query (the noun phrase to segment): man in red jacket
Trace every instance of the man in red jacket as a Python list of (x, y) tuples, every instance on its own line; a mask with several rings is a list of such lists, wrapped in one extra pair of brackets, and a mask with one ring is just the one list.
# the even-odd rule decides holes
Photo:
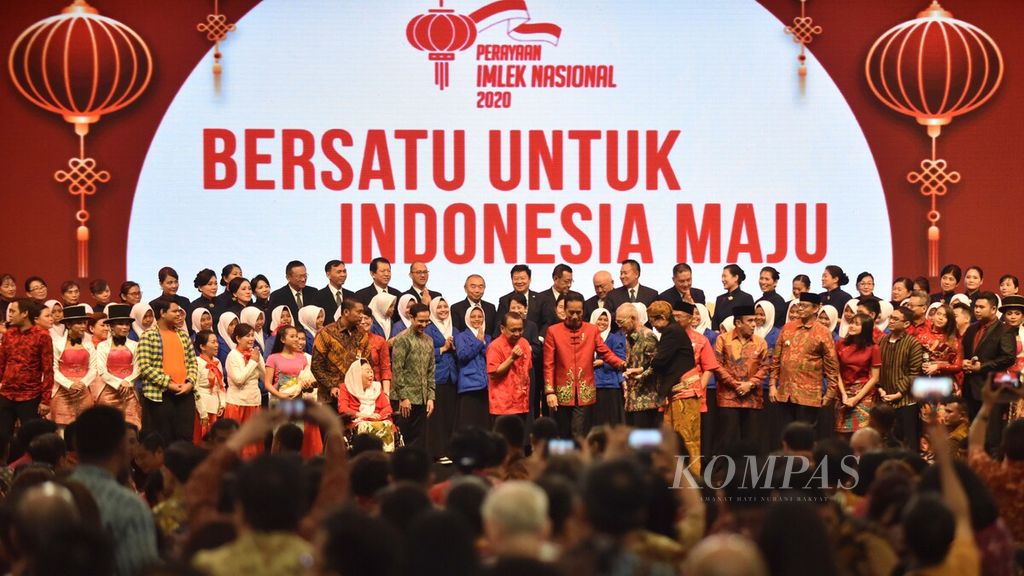
[(581, 294), (570, 292), (564, 296), (566, 316), (564, 322), (550, 325), (544, 338), (544, 384), (547, 404), (552, 411), (558, 424), (560, 437), (566, 438), (586, 436), (590, 429), (592, 407), (596, 400), (596, 389), (593, 364), (596, 353), (607, 365), (617, 370), (624, 370), (625, 364), (604, 342), (597, 327), (583, 320), (584, 299)]
[(0, 349), (0, 431), (10, 438), (13, 433), (16, 420), (22, 424), (49, 414), (51, 393), (54, 384), (53, 361), (53, 345), (49, 332), (34, 324), (42, 309), (40, 304), (28, 298), (20, 298), (10, 304), (10, 327), (5, 334)]

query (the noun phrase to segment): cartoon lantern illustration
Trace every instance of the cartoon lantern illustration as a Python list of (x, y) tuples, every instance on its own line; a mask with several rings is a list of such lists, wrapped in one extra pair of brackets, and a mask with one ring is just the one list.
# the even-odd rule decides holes
[(79, 198), (79, 208), (75, 215), (78, 225), (76, 233), (79, 277), (88, 277), (89, 213), (86, 209), (86, 198), (96, 193), (96, 184), (110, 181), (109, 171), (97, 170), (96, 160), (85, 155), (85, 138), (92, 124), (98, 122), (102, 116), (124, 108), (136, 100), (149, 84), (152, 74), (152, 57), (143, 39), (131, 28), (113, 19), (101, 15), (84, 0), (76, 0), (59, 14), (39, 21), (29, 27), (16, 39), (9, 56), (9, 72), (17, 90), (34, 105), (61, 116), (72, 125), (79, 138), (79, 154), (68, 161), (68, 169), (54, 172), (56, 182), (67, 183), (69, 193)]
[(435, 63), (434, 82), (443, 91), (449, 84), (449, 63), (455, 59), (455, 52), (463, 51), (474, 44), (477, 34), (475, 22), (468, 16), (457, 14), (451, 9), (444, 9), (443, 0), (439, 0), (439, 8), (431, 9), (425, 14), (418, 15), (411, 19), (406, 30), (408, 40), (413, 47), (419, 50), (429, 52), (428, 59)]
[(990, 99), (1000, 84), (1003, 76), (1003, 60), (999, 48), (991, 37), (978, 27), (955, 18), (935, 1), (914, 19), (895, 26), (880, 36), (869, 51), (865, 66), (868, 83), (875, 96), (893, 110), (912, 117), (926, 129), (931, 141), (931, 157), (921, 160), (919, 172), (908, 172), (907, 182), (920, 185), (920, 193), (930, 198), (930, 209), (928, 213), (929, 275), (934, 277), (938, 275), (939, 221), (941, 216), (937, 208), (937, 199), (948, 192), (947, 184), (955, 184), (962, 178), (959, 172), (949, 171), (947, 161), (937, 157), (936, 144), (943, 126), (950, 124), (953, 118), (978, 108)]

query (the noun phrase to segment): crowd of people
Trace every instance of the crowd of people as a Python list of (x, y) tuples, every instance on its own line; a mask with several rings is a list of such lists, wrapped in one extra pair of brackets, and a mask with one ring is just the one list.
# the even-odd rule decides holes
[[(818, 292), (807, 275), (795, 276), (788, 296), (774, 267), (761, 268), (753, 294), (743, 290), (747, 272), (733, 263), (722, 269), (723, 292), (710, 303), (684, 262), (672, 267), (672, 286), (661, 292), (641, 283), (641, 263), (622, 261), (617, 288), (611, 271), (597, 272), (589, 298), (574, 290), (571, 266), (554, 265), (549, 286), (534, 292), (530, 267), (512, 266), (509, 292), (489, 303), (483, 276), (468, 274), (462, 296), (433, 291), (426, 263), (410, 264), (408, 291), (392, 288), (392, 262), (378, 257), (369, 264), (370, 285), (349, 291), (347, 265), (335, 259), (325, 264), (326, 287), (312, 288), (303, 262), (291, 261), (277, 290), (263, 274), (247, 279), (236, 264), (197, 272), (194, 301), (179, 294), (179, 273), (168, 266), (157, 271), (162, 294), (147, 303), (137, 282), (121, 283), (116, 298), (106, 281), (64, 282), (53, 300), (42, 277), (28, 277), (21, 297), (13, 275), (0, 277), (0, 455), (6, 464), (0, 471), (0, 557), (13, 574), (408, 574), (536, 572), (546, 574), (1017, 574), (1024, 540), (1024, 344), (1024, 300), (1015, 275), (1000, 277), (998, 292), (986, 291), (980, 267), (944, 266), (935, 292), (925, 277), (895, 279), (888, 298), (877, 295), (871, 273), (858, 274), (853, 295), (843, 289), (851, 280), (838, 265), (825, 266)], [(780, 457), (787, 463), (758, 482), (762, 465)]]

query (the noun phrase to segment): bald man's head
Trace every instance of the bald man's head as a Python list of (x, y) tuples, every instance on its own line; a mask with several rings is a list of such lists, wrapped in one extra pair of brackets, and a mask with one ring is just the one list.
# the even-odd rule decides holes
[(609, 271), (602, 270), (595, 273), (593, 280), (593, 284), (596, 296), (599, 300), (603, 300), (614, 287), (613, 277)]
[(15, 504), (14, 528), (17, 548), (20, 555), (29, 555), (58, 529), (80, 521), (79, 510), (72, 494), (67, 488), (53, 482), (44, 482), (36, 486), (26, 489)]
[(687, 558), (684, 573), (693, 576), (767, 576), (768, 572), (760, 552), (753, 542), (742, 536), (731, 534), (710, 535), (693, 548)]
[(879, 432), (872, 428), (862, 428), (854, 432), (850, 440), (850, 445), (855, 455), (859, 457), (868, 452), (883, 449), (883, 439)]

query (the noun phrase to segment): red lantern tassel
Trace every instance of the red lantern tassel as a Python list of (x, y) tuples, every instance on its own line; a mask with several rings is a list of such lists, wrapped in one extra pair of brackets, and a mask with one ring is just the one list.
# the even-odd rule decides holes
[(84, 225), (80, 225), (77, 229), (77, 245), (78, 267), (78, 278), (88, 278), (88, 253), (89, 229)]
[(435, 64), (435, 84), (439, 86), (440, 90), (444, 90), (449, 84), (449, 66), (447, 61), (437, 61)]
[(933, 224), (928, 229), (929, 254), (928, 258), (929, 276), (934, 278), (938, 276), (939, 266), (939, 259), (938, 255), (939, 247), (940, 231), (938, 227)]

